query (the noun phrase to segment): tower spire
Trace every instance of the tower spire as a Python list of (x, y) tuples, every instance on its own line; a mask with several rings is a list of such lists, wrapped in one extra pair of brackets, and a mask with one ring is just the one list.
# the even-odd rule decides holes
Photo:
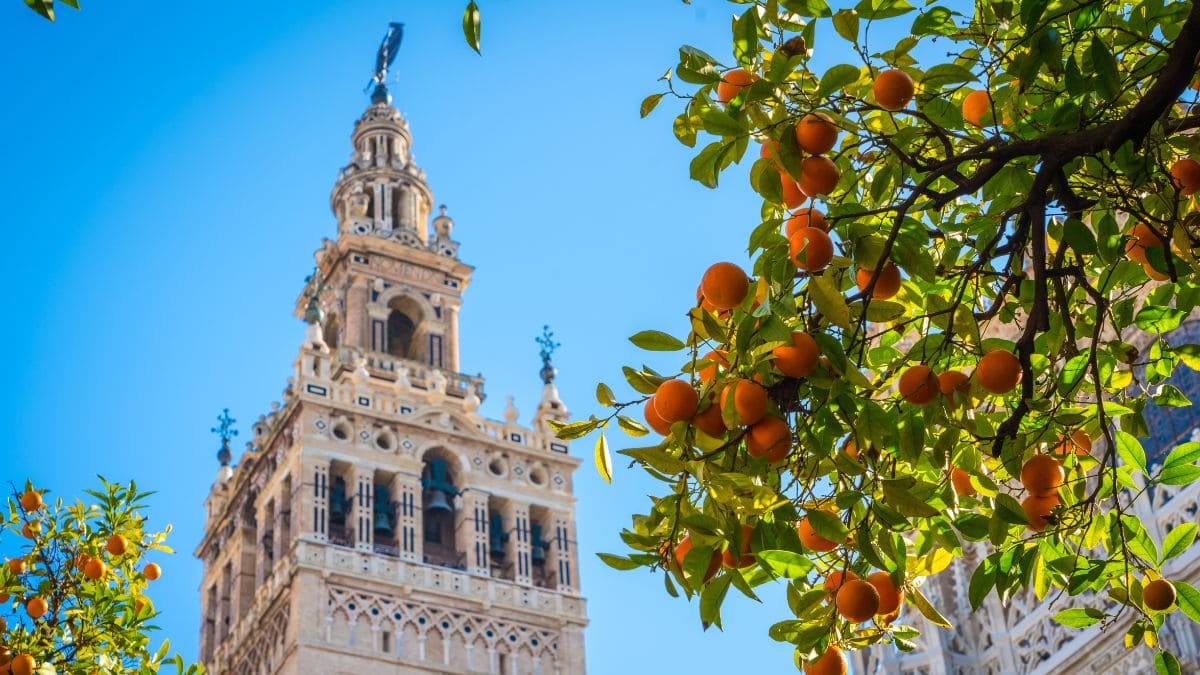
[(238, 435), (238, 431), (232, 427), (236, 420), (230, 417), (228, 408), (224, 408), (222, 414), (217, 417), (218, 426), (211, 429), (211, 433), (217, 434), (221, 441), (221, 447), (217, 454), (217, 458), (221, 466), (225, 467), (229, 466), (232, 456), (230, 448), (230, 440)]
[(391, 98), (386, 86), (386, 81), (389, 68), (394, 63), (403, 35), (403, 23), (392, 22), (380, 45), (376, 59), (375, 73), (372, 80), (375, 86), (371, 96), (372, 103), (379, 103), (390, 104)]
[(552, 356), (554, 352), (562, 344), (554, 341), (553, 334), (548, 325), (543, 325), (543, 334), (534, 340), (542, 347), (539, 353), (543, 363), (540, 375), (544, 383), (548, 385), (552, 383), (557, 375), (557, 371), (552, 364)]

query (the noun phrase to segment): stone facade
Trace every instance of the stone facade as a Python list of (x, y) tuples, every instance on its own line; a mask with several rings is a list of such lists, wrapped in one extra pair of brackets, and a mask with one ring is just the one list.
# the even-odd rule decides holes
[(433, 197), (412, 157), (409, 128), (380, 87), (354, 130), (351, 162), (340, 174), (330, 201), (339, 226), (337, 240), (326, 240), (316, 254), (317, 267), (295, 309), (311, 323), (282, 400), (253, 426), (253, 438), (236, 467), (223, 465), (206, 501), (207, 531), (195, 554), (203, 561), (201, 659), (215, 675), (457, 673), (573, 675), (584, 672), (583, 630), (588, 620), (579, 587), (572, 476), (580, 462), (550, 431), (548, 422), (568, 419), (550, 370), (532, 426), (521, 426), (510, 398), (503, 422), (480, 417), (483, 378), (459, 373), (458, 312), (473, 269), (460, 261), (446, 209), (430, 221)]

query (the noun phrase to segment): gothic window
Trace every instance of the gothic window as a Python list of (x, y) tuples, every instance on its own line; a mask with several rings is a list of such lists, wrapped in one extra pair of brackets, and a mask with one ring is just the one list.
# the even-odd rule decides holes
[(397, 309), (392, 311), (389, 315), (387, 323), (387, 339), (388, 353), (394, 356), (402, 358), (409, 358), (412, 340), (415, 330), (415, 325), (412, 319), (405, 313)]

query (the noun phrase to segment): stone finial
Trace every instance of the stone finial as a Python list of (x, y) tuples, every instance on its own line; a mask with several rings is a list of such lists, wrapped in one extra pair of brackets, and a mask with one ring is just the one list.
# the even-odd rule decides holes
[(395, 371), (396, 378), (393, 384), (394, 391), (398, 394), (403, 394), (408, 392), (412, 389), (412, 385), (408, 375), (408, 368), (402, 364), (398, 364)]
[(221, 446), (217, 454), (218, 461), (223, 468), (229, 466), (232, 456), (230, 448), (230, 441), (239, 434), (233, 427), (237, 420), (230, 417), (228, 408), (224, 408), (222, 414), (217, 417), (218, 426), (211, 429), (211, 433), (217, 434), (221, 441)]
[(475, 386), (470, 386), (465, 397), (463, 402), (464, 408), (468, 413), (475, 413), (481, 405), (481, 400), (478, 394)]
[(426, 380), (427, 396), (432, 403), (437, 403), (444, 400), (446, 393), (447, 379), (443, 373), (438, 369), (431, 369)]
[(454, 223), (453, 219), (447, 215), (447, 208), (444, 204), (439, 206), (439, 215), (434, 218), (432, 225), (437, 239), (442, 240), (449, 240), (452, 234)]
[(557, 374), (556, 370), (552, 364), (552, 356), (555, 350), (562, 345), (553, 339), (553, 332), (549, 329), (548, 325), (543, 325), (543, 335), (534, 340), (542, 347), (539, 353), (543, 364), (540, 375), (545, 384), (549, 384), (553, 382)]
[(367, 368), (367, 360), (365, 356), (359, 356), (355, 363), (355, 368), (351, 376), (352, 381), (356, 386), (361, 387), (366, 386), (370, 378), (370, 374)]
[(506, 422), (510, 425), (516, 424), (519, 417), (519, 412), (515, 406), (513, 396), (507, 396), (506, 399), (507, 403), (503, 413)]

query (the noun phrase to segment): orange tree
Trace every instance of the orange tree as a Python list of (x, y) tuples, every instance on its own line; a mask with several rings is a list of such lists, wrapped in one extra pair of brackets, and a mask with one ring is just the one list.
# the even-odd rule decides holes
[(201, 666), (185, 666), (179, 654), (169, 658), (167, 641), (152, 652), (149, 634), (156, 613), (148, 596), (148, 584), (161, 577), (160, 565), (144, 560), (149, 551), (172, 552), (163, 542), (169, 531), (147, 532), (143, 504), (149, 493), (139, 492), (134, 484), (113, 484), (101, 479), (102, 489), (86, 492), (95, 503), (45, 504), (42, 494), (27, 483), (22, 492), (14, 489), (0, 536), (0, 548), (9, 556), (0, 573), (0, 675), (122, 673), (156, 674), (162, 666), (173, 663), (178, 673), (203, 673)]
[[(666, 98), (683, 104), (673, 128), (680, 142), (698, 149), (690, 175), (711, 189), (732, 163), (751, 162), (749, 186), (762, 197), (761, 223), (748, 233), (748, 256), (736, 251), (704, 273), (695, 298), (679, 298), (680, 318), (666, 331), (647, 330), (630, 338), (641, 349), (680, 353), (676, 372), (624, 367), (632, 399), (599, 384), (596, 398), (613, 413), (558, 426), (561, 438), (578, 438), (599, 430), (595, 459), (605, 479), (612, 480), (606, 430), (651, 440), (620, 452), (663, 485), (622, 537), (630, 552), (601, 557), (617, 569), (647, 568), (665, 573), (668, 591), (697, 595), (703, 625), (720, 624), (720, 607), (731, 586), (753, 598), (758, 585), (783, 579), (792, 616), (772, 626), (770, 636), (795, 645), (796, 665), (813, 673), (845, 672), (845, 652), (886, 642), (909, 651), (918, 632), (896, 618), (903, 600), (938, 626), (950, 625), (920, 588), (969, 546), (988, 547), (968, 584), (971, 605), (1031, 588), (1036, 596), (1102, 594), (1112, 603), (1078, 602), (1053, 617), (1065, 626), (1128, 625), (1126, 644), (1154, 648), (1166, 614), (1177, 609), (1200, 622), (1200, 591), (1180, 580), (1161, 579), (1162, 564), (1192, 546), (1198, 526), (1188, 522), (1155, 542), (1130, 509), (1151, 485), (1187, 485), (1200, 478), (1200, 443), (1184, 443), (1152, 467), (1138, 438), (1147, 436), (1143, 406), (1187, 406), (1187, 397), (1168, 382), (1176, 367), (1200, 368), (1200, 346), (1167, 341), (1200, 302), (1199, 219), (1193, 194), (1200, 186), (1199, 116), (1189, 107), (1200, 49), (1200, 2), (1065, 0), (976, 2), (970, 15), (938, 4), (917, 10), (905, 0), (868, 0), (834, 13), (822, 0), (735, 0), (731, 53), (720, 59), (688, 45), (641, 110), (644, 117)], [(845, 62), (815, 71), (809, 55), (817, 45)], [(1174, 655), (1156, 652), (1160, 672), (1180, 672)], [(897, 33), (904, 37), (873, 46), (867, 37)]]

